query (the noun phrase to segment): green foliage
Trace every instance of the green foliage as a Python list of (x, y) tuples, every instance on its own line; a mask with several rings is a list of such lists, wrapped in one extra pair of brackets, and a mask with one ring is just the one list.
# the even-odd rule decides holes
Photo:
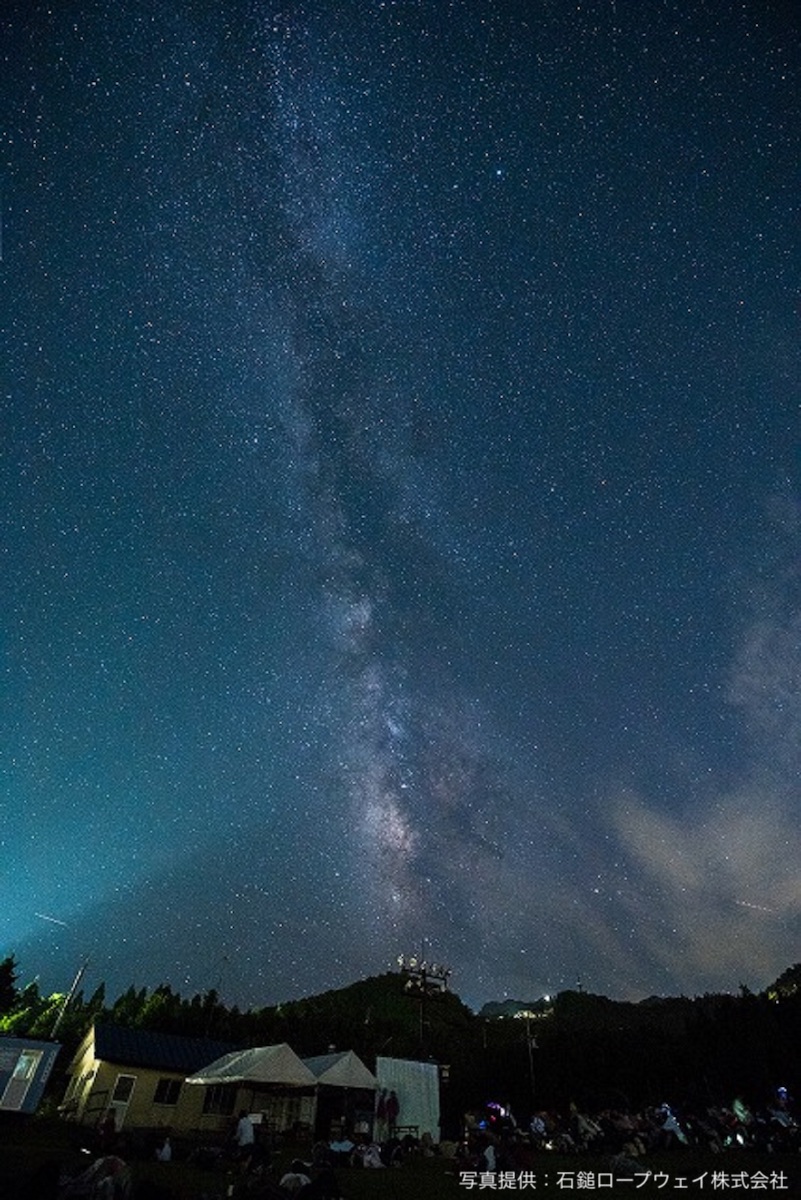
[(29, 1015), (27, 1011), (23, 1009), (18, 1011), (5, 1014), (0, 1019), (0, 1035), (7, 1036), (22, 1036), (27, 1032), (27, 1028), (29, 1024)]
[(54, 1028), (66, 1002), (66, 995), (59, 993), (54, 993), (47, 997), (42, 997), (37, 1010), (31, 1014), (26, 1033), (30, 1037), (43, 1040), (52, 1036)]
[(171, 987), (165, 983), (155, 989), (140, 1007), (135, 1023), (137, 1027), (163, 1032), (170, 1032), (179, 1023), (183, 1006), (183, 1002), (178, 994), (173, 993)]
[(17, 965), (12, 954), (0, 962), (0, 1015), (10, 1013), (15, 1006), (18, 996), (16, 984), (18, 976)]
[(0, 1018), (0, 1033), (10, 1036), (23, 1036), (39, 1039), (46, 1039), (50, 1037), (58, 1015), (65, 1002), (65, 995), (56, 993), (46, 997), (41, 995), (37, 984), (35, 981), (25, 987), (18, 996), (12, 1009)]

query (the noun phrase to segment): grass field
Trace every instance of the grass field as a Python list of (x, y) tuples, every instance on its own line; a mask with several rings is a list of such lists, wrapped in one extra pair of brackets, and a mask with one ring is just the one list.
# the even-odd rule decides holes
[[(801, 1196), (801, 1158), (737, 1151), (715, 1156), (695, 1150), (680, 1150), (643, 1159), (635, 1171), (612, 1171), (607, 1160), (585, 1156), (568, 1156), (543, 1153), (535, 1158), (533, 1168), (493, 1177), (463, 1174), (461, 1178), (456, 1164), (436, 1157), (411, 1159), (402, 1168), (378, 1171), (345, 1168), (337, 1173), (345, 1200), (445, 1200), (461, 1196), (498, 1194), (557, 1199), (578, 1193), (619, 1200), (683, 1195), (701, 1200), (706, 1196), (728, 1197), (753, 1192), (781, 1197)], [(59, 1165), (86, 1165), (92, 1158), (79, 1152), (77, 1128), (60, 1122), (30, 1120), (27, 1124), (15, 1123), (0, 1126), (0, 1200), (51, 1200), (54, 1194), (43, 1181)], [(209, 1170), (184, 1162), (131, 1161), (135, 1200), (226, 1200), (232, 1187), (235, 1200), (259, 1200), (260, 1189), (252, 1187), (229, 1167)], [(275, 1174), (279, 1177), (293, 1156), (307, 1157), (309, 1146), (285, 1146), (277, 1157)]]

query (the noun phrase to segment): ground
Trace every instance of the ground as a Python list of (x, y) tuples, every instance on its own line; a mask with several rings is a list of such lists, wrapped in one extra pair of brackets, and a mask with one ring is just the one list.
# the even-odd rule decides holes
[[(536, 1158), (533, 1170), (489, 1178), (476, 1173), (459, 1175), (456, 1164), (439, 1158), (413, 1159), (399, 1169), (379, 1171), (345, 1169), (337, 1173), (346, 1200), (447, 1200), (477, 1192), (485, 1196), (498, 1192), (551, 1200), (577, 1192), (617, 1200), (674, 1196), (679, 1192), (699, 1200), (710, 1193), (719, 1196), (755, 1191), (764, 1195), (787, 1196), (801, 1195), (801, 1158), (742, 1151), (715, 1156), (705, 1152), (682, 1150), (650, 1157), (634, 1170), (611, 1170), (609, 1161), (588, 1156), (566, 1156), (543, 1153)], [(57, 1165), (90, 1163), (91, 1156), (81, 1153), (81, 1130), (58, 1121), (6, 1122), (0, 1129), (0, 1197), (4, 1200), (51, 1200), (47, 1180)], [(230, 1164), (214, 1169), (202, 1169), (179, 1159), (167, 1165), (149, 1160), (132, 1161), (135, 1200), (242, 1200), (246, 1197), (259, 1200), (259, 1189), (250, 1188)], [(293, 1156), (308, 1157), (309, 1145), (284, 1145), (277, 1154), (277, 1170), (281, 1172)]]

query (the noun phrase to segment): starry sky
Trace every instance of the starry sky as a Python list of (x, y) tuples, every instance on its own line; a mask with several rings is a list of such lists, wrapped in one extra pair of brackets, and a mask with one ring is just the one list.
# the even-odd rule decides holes
[(453, 968), (453, 987), (468, 1003), (582, 987), (617, 998), (764, 987), (797, 958), (801, 923), (801, 492), (798, 311), (799, 13), (781, 0), (234, 0), (224, 2), (7, 0), (0, 18), (0, 398), (0, 863), (0, 947), (45, 989), (64, 990), (88, 954), (87, 986), (170, 985), (185, 995), (215, 987), (229, 1004), (264, 1005), (345, 985), (419, 950)]

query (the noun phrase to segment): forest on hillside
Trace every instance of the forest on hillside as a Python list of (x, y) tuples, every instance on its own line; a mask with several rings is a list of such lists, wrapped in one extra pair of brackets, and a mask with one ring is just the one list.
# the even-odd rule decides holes
[(245, 1011), (224, 1005), (214, 990), (184, 998), (165, 983), (151, 990), (132, 987), (112, 1001), (102, 984), (89, 994), (41, 996), (36, 982), (20, 987), (17, 961), (11, 956), (0, 962), (0, 1035), (59, 1040), (64, 1047), (50, 1090), (57, 1102), (72, 1054), (93, 1021), (255, 1046), (287, 1042), (301, 1057), (351, 1048), (372, 1068), (376, 1056), (431, 1059), (446, 1067), (443, 1105), (446, 1118), (456, 1121), (464, 1111), (497, 1099), (524, 1118), (539, 1108), (564, 1109), (572, 1100), (585, 1108), (632, 1107), (661, 1102), (703, 1104), (729, 1103), (739, 1094), (758, 1106), (780, 1083), (794, 1090), (801, 1079), (801, 963), (790, 968), (760, 994), (741, 987), (738, 992), (693, 997), (653, 997), (634, 1004), (576, 991), (561, 992), (546, 1006), (534, 1004), (513, 1016), (476, 1015), (452, 992), (423, 993), (401, 974), (391, 973), (359, 981), (341, 989), (275, 1006)]

